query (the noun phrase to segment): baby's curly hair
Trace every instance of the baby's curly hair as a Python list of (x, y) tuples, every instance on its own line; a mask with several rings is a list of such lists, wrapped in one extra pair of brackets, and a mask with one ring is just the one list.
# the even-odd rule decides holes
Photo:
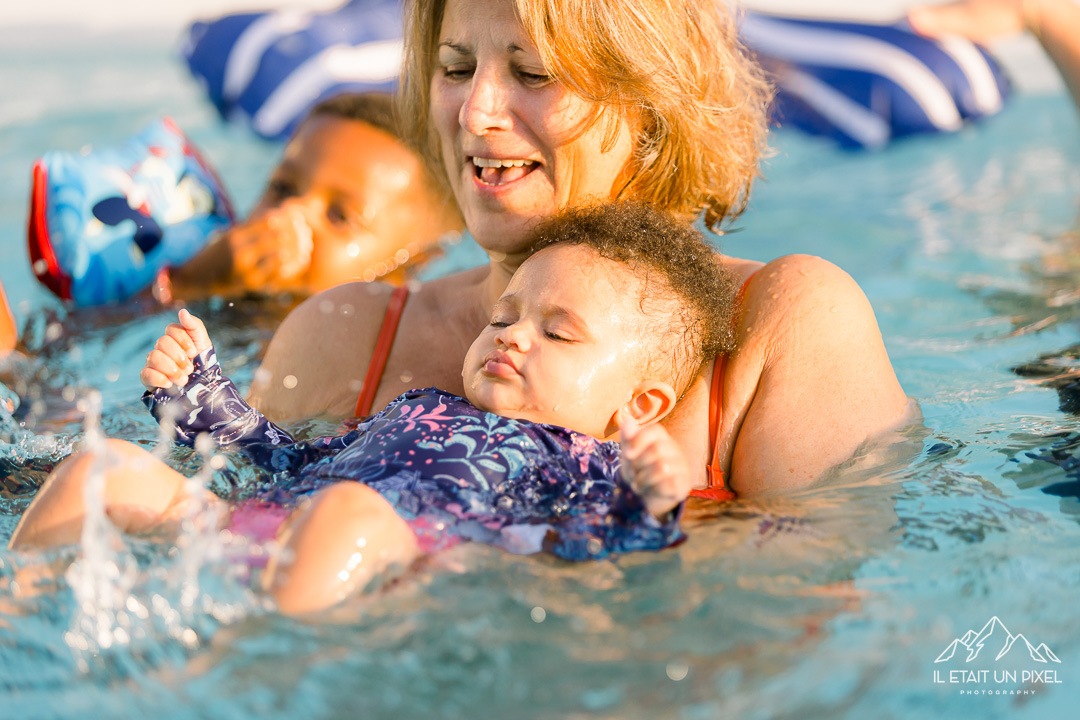
[(625, 265), (641, 280), (639, 306), (646, 319), (645, 330), (655, 336), (657, 352), (650, 352), (645, 365), (645, 373), (670, 380), (680, 398), (698, 374), (705, 359), (732, 352), (735, 346), (734, 318), (737, 290), (735, 278), (724, 266), (699, 231), (670, 215), (640, 203), (619, 202), (564, 210), (535, 228), (532, 253), (557, 244), (566, 243), (588, 247), (607, 259)]

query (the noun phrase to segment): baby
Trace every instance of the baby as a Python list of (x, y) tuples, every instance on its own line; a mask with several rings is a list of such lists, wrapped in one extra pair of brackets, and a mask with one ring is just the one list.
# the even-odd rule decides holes
[[(734, 286), (699, 233), (639, 205), (613, 205), (567, 212), (539, 227), (534, 254), (518, 269), (464, 361), (465, 400), (435, 389), (409, 391), (345, 435), (298, 444), (246, 404), (232, 383), (222, 376), (202, 322), (185, 311), (159, 340), (141, 375), (155, 416), (172, 415), (182, 443), (205, 431), (220, 445), (240, 446), (274, 473), (275, 483), (264, 495), (290, 503), (305, 497), (276, 535), (285, 548), (269, 565), (264, 580), (283, 612), (302, 613), (333, 605), (394, 566), (465, 539), (486, 542), (520, 553), (544, 549), (572, 560), (665, 547), (680, 539), (676, 510), (691, 489), (685, 458), (659, 422), (670, 412), (707, 357), (730, 350), (729, 302)], [(12, 545), (32, 543), (50, 505), (39, 496), (12, 537)], [(153, 511), (140, 514), (124, 496), (126, 517), (137, 516), (140, 529), (156, 511), (163, 520), (176, 516), (176, 498), (155, 501)], [(246, 503), (232, 514), (233, 529), (242, 528), (265, 503)], [(182, 483), (170, 477), (164, 485), (180, 487)], [(622, 432), (622, 449), (613, 441)]]

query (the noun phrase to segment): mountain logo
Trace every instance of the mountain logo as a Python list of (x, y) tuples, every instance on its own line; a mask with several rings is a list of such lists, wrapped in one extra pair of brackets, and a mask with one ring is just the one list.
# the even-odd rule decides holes
[(998, 661), (1016, 647), (1025, 648), (1033, 660), (1044, 664), (1049, 662), (1060, 663), (1058, 657), (1043, 643), (1035, 646), (1022, 634), (1012, 634), (995, 615), (983, 627), (979, 632), (968, 630), (963, 637), (954, 639), (949, 645), (936, 659), (935, 663), (950, 661), (961, 647), (967, 652), (966, 663), (976, 659), (984, 649), (987, 654), (996, 653), (994, 660)]

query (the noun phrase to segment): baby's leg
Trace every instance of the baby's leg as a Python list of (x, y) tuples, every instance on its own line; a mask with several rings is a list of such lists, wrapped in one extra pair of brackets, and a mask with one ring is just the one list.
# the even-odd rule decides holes
[(274, 598), (280, 611), (287, 614), (302, 614), (328, 608), (367, 586), (371, 581), (396, 567), (405, 568), (419, 555), (416, 539), (411, 529), (382, 496), (365, 485), (352, 482), (342, 482), (322, 490), (292, 515), (278, 535), (283, 548), (269, 563), (263, 584)]
[[(9, 543), (9, 548), (47, 547), (75, 543), (80, 540), (85, 513), (84, 487), (99, 461), (105, 472), (104, 505), (109, 519), (122, 531), (130, 533), (145, 533), (180, 519), (185, 495), (183, 489), (186, 478), (138, 446), (121, 440), (107, 440), (105, 457), (100, 460), (91, 452), (83, 451), (68, 458), (53, 471), (23, 515)], [(208, 501), (222, 502), (207, 492)]]

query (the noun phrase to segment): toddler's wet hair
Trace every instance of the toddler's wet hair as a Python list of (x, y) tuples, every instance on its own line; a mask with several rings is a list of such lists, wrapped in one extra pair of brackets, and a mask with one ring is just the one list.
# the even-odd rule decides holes
[(533, 253), (559, 243), (587, 246), (605, 258), (627, 266), (641, 281), (639, 306), (647, 319), (646, 330), (655, 337), (656, 350), (651, 352), (645, 369), (647, 373), (668, 379), (681, 396), (699, 372), (704, 360), (733, 351), (735, 343), (734, 322), (737, 288), (733, 274), (725, 268), (699, 231), (667, 214), (640, 203), (619, 202), (566, 210), (539, 225), (534, 232)]

